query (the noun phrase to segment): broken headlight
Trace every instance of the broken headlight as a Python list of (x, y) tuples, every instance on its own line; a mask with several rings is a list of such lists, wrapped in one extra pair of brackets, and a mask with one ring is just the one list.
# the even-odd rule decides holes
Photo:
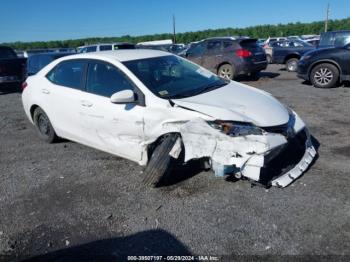
[(209, 125), (215, 129), (216, 129), (227, 135), (232, 136), (237, 136), (256, 135), (262, 135), (264, 131), (260, 128), (248, 123), (234, 122), (228, 121), (230, 122), (224, 121), (212, 121), (207, 123), (209, 124)]

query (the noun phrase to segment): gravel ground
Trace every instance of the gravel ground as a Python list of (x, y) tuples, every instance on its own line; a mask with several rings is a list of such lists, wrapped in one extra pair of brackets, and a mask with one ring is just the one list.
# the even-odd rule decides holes
[(20, 260), (29, 258), (60, 261), (65, 261), (69, 258), (73, 261), (95, 257), (96, 261), (103, 260), (120, 261), (126, 255), (226, 255), (229, 261), (232, 255), (336, 255), (328, 258), (342, 258), (341, 255), (350, 255), (350, 146), (350, 89), (343, 87), (325, 90), (316, 89), (303, 83), (292, 73), (287, 73), (281, 66), (271, 65), (258, 81), (242, 80), (247, 84), (266, 90), (291, 107), (303, 118), (320, 145), (318, 158), (312, 167), (297, 181), (285, 189), (253, 187), (246, 181), (230, 182), (214, 177), (212, 172), (199, 172), (194, 163), (174, 174), (177, 178), (167, 186), (157, 189), (144, 188), (141, 183), (143, 168), (132, 162), (68, 141), (64, 141), (51, 145), (41, 142), (23, 112), (20, 93), (11, 88), (1, 87), (0, 94), (0, 260)]

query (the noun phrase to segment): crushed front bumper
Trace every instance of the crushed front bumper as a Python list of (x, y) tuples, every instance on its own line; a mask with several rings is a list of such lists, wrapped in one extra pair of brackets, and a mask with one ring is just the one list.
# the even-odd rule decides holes
[(254, 180), (265, 186), (269, 186), (286, 187), (303, 174), (312, 162), (317, 153), (313, 145), (307, 128), (305, 127), (294, 136), (287, 139), (287, 143), (276, 147), (272, 150), (262, 156), (261, 164), (252, 164), (254, 161), (248, 160), (246, 165), (242, 169), (242, 174), (251, 179), (252, 174), (255, 174)]
[(311, 145), (306, 148), (306, 149), (302, 159), (301, 160), (297, 165), (286, 173), (275, 179), (271, 181), (271, 185), (273, 186), (282, 187), (286, 187), (303, 174), (307, 169), (312, 162), (317, 153), (316, 152), (315, 148)]

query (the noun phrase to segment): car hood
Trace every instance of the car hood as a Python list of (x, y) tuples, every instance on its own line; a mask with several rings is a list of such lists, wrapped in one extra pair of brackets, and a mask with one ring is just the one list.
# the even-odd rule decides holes
[(246, 85), (232, 81), (225, 86), (209, 92), (186, 98), (172, 100), (176, 105), (205, 114), (219, 120), (249, 122), (261, 127), (281, 125), (287, 123), (289, 119), (289, 113), (285, 106), (281, 104), (278, 100), (268, 93)]

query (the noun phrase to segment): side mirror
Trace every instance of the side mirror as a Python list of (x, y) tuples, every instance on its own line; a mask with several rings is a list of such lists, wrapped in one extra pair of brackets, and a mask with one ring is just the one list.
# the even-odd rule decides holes
[(120, 91), (113, 94), (110, 99), (112, 103), (121, 104), (131, 103), (135, 102), (135, 95), (133, 91), (131, 90), (122, 90), (124, 91)]

